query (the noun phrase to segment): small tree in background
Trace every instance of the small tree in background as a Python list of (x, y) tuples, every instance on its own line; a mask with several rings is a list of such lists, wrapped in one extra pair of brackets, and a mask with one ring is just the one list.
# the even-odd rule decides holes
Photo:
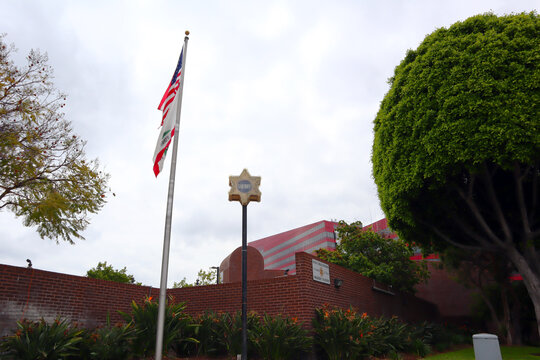
[(414, 255), (413, 248), (401, 240), (385, 238), (369, 230), (363, 230), (361, 222), (348, 224), (341, 220), (336, 230), (338, 238), (336, 249), (331, 251), (324, 249), (317, 250), (317, 256), (326, 261), (342, 266), (389, 285), (392, 285), (395, 289), (408, 292), (414, 292), (414, 286), (427, 280), (429, 276), (426, 263), (422, 261), (414, 261), (409, 258)]
[(174, 282), (173, 288), (179, 288), (196, 286), (205, 285), (211, 285), (216, 283), (216, 271), (210, 268), (207, 272), (202, 269), (199, 270), (196, 282), (194, 283), (188, 283), (185, 277), (179, 282)]
[(7, 209), (24, 219), (24, 226), (37, 226), (37, 231), (42, 238), (60, 239), (73, 243), (75, 239), (84, 239), (81, 233), (89, 224), (88, 213), (96, 213), (104, 206), (108, 175), (99, 171), (97, 160), (86, 160), (84, 150), (85, 142), (73, 133), (71, 124), (60, 110), (65, 106), (65, 95), (56, 90), (52, 81), (53, 70), (47, 63), (47, 55), (32, 50), (27, 57), (27, 67), (18, 68), (9, 57), (15, 48), (4, 43), (4, 36), (0, 34), (0, 210)]
[(86, 276), (90, 278), (105, 280), (113, 281), (122, 283), (126, 283), (140, 285), (142, 284), (140, 282), (136, 282), (134, 276), (130, 274), (127, 274), (127, 270), (126, 267), (120, 270), (115, 269), (105, 261), (106, 262), (99, 262), (97, 266), (87, 271)]

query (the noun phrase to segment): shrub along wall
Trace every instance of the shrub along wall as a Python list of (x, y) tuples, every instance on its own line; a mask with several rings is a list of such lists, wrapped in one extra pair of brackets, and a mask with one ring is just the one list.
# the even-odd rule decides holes
[[(104, 324), (108, 313), (113, 323), (122, 320), (116, 310), (129, 312), (131, 301), (142, 302), (146, 296), (158, 297), (159, 289), (150, 287), (119, 283), (14, 266), (0, 265), (0, 337), (15, 328), (15, 322), (21, 318), (53, 320), (57, 316), (64, 317), (88, 327)], [(439, 314), (436, 305), (411, 295), (374, 290), (372, 280), (336, 265), (329, 264), (331, 284), (325, 284), (313, 280), (312, 259), (317, 259), (306, 253), (296, 253), (296, 275), (248, 282), (248, 310), (271, 315), (281, 314), (296, 317), (310, 328), (312, 319), (315, 315), (314, 309), (320, 307), (325, 303), (346, 308), (352, 306), (372, 316), (390, 316), (395, 315), (406, 321), (438, 320)], [(186, 311), (193, 316), (208, 310), (219, 312), (235, 312), (241, 310), (241, 283), (230, 283), (168, 290), (168, 294), (173, 296), (175, 302), (183, 301), (187, 303)], [(336, 288), (333, 284), (335, 277), (343, 280), (342, 287)], [(389, 290), (380, 285), (383, 290)]]

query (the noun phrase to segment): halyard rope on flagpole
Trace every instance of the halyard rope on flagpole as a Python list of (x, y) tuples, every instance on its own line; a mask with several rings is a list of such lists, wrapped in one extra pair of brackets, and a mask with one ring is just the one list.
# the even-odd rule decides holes
[(163, 251), (158, 310), (155, 360), (162, 360), (165, 315), (167, 282), (171, 229), (175, 178), (179, 132), (181, 110), (183, 90), (187, 56), (187, 48), (189, 31), (186, 31), (184, 40), (182, 72), (179, 86), (178, 99), (173, 146), (167, 203)]

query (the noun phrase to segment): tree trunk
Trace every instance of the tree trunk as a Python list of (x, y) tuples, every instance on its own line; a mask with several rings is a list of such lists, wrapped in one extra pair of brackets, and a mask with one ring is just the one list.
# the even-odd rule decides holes
[(508, 300), (508, 296), (507, 289), (508, 291), (506, 284), (502, 284), (500, 288), (501, 290), (501, 300), (503, 311), (503, 325), (504, 329), (501, 329), (504, 331), (506, 339), (506, 345), (514, 345), (513, 341), (512, 332), (512, 326), (510, 308)]
[(501, 321), (495, 308), (495, 307), (490, 299), (490, 297), (485, 293), (483, 288), (479, 285), (477, 288), (481, 297), (488, 308), (492, 320), (495, 324), (497, 331), (497, 335), (501, 337), (505, 336), (504, 330), (503, 329), (504, 325), (503, 321)]
[(528, 264), (524, 256), (519, 253), (515, 247), (508, 247), (507, 252), (508, 256), (522, 277), (525, 286), (532, 301), (535, 313), (538, 334), (540, 337), (540, 276), (532, 270), (534, 268), (538, 268), (538, 264), (532, 267)]
[(521, 326), (522, 326), (521, 321), (521, 306), (520, 299), (518, 299), (514, 291), (512, 289), (511, 293), (512, 297), (511, 318), (512, 318), (513, 342), (514, 345), (523, 345), (523, 334)]

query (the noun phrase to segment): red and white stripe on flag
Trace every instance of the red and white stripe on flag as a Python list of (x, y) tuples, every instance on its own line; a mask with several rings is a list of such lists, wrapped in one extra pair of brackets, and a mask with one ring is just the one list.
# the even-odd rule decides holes
[(157, 177), (163, 167), (163, 165), (168, 148), (175, 133), (175, 124), (178, 102), (178, 96), (177, 96), (180, 86), (183, 62), (183, 48), (178, 63), (172, 78), (158, 107), (162, 112), (161, 131), (156, 146), (153, 159), (154, 164), (153, 169), (155, 176)]

